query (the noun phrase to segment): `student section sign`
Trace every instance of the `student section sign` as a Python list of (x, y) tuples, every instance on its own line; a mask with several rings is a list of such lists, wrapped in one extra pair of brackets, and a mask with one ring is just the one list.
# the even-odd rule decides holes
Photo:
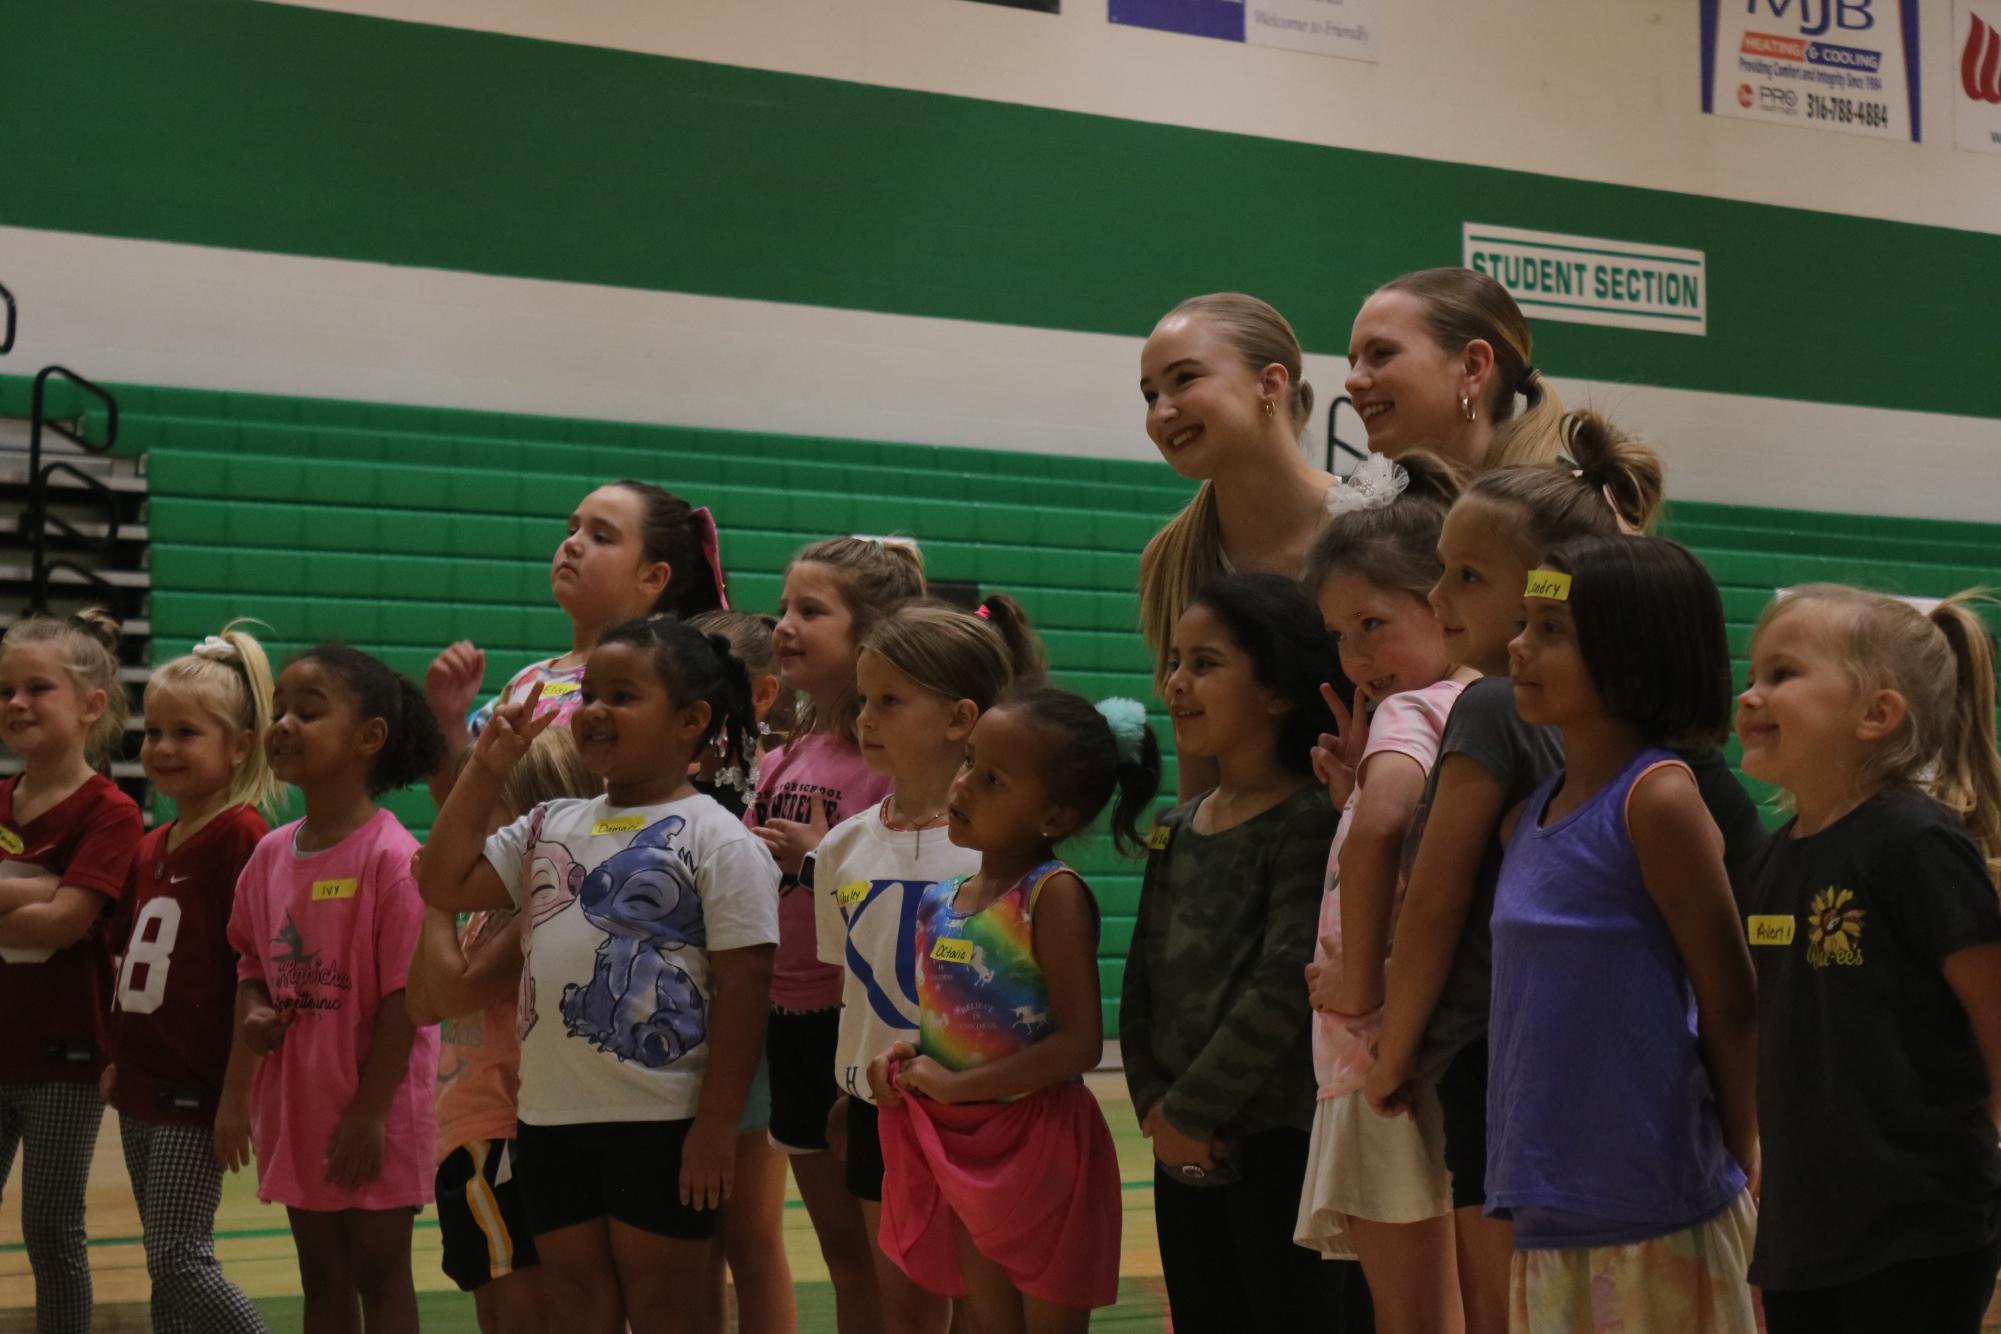
[(1279, 47), (1374, 62), (1377, 0), (1108, 0), (1108, 19), (1113, 23), (1222, 39), (1257, 46)]
[(1920, 140), (1918, 0), (1701, 0), (1702, 107), (1705, 113), (1894, 140)]
[(1498, 280), (1530, 317), (1701, 336), (1706, 334), (1707, 278), (1704, 251), (1535, 231), (1468, 222), (1463, 224), (1463, 264)]

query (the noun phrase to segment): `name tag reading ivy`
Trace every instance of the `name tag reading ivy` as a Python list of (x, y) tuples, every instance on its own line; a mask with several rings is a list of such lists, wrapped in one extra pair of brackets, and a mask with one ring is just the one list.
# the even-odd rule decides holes
[(312, 902), (351, 899), (356, 896), (358, 881), (354, 878), (345, 878), (316, 881), (312, 883), (310, 898)]

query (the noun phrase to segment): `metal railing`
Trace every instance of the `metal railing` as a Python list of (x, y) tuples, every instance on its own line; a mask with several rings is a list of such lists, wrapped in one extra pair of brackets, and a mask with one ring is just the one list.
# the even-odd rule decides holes
[[(42, 438), (46, 430), (93, 453), (108, 452), (116, 442), (119, 412), (113, 394), (63, 366), (48, 366), (36, 375), (32, 389), (29, 459), (31, 498), (24, 518), (31, 546), (30, 612), (47, 611), (49, 575), (59, 569), (74, 572), (99, 591), (109, 595), (114, 587), (98, 574), (66, 558), (49, 558), (46, 539), (52, 525), (69, 538), (102, 543), (107, 548), (116, 547), (119, 521), (118, 495), (104, 481), (61, 459), (42, 465)], [(104, 512), (104, 537), (92, 537), (50, 511), (48, 500), (50, 479), (62, 473), (79, 480)], [(105, 424), (102, 440), (89, 439), (87, 411), (74, 418), (76, 425), (47, 416), (47, 385), (52, 378), (61, 378), (103, 405)], [(9, 301), (9, 334), (11, 339), (13, 320)]]

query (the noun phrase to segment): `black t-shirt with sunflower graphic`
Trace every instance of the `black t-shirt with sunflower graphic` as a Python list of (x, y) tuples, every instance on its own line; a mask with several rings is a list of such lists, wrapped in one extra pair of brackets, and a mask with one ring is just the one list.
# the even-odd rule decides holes
[(2001, 1143), (1987, 1109), (1990, 1081), (1966, 1015), (1940, 969), (1945, 958), (1968, 948), (2001, 941), (2001, 902), (1977, 847), (1953, 815), (1920, 792), (1883, 791), (1817, 835), (1793, 839), (1791, 825), (1772, 837), (1744, 898), (1745, 925), (1757, 973), (1760, 1012), (1758, 1073), (1763, 1185), (1752, 1281), (1779, 1291), (1837, 1286), (1902, 1261), (1958, 1254), (1985, 1246), (2001, 1227)]

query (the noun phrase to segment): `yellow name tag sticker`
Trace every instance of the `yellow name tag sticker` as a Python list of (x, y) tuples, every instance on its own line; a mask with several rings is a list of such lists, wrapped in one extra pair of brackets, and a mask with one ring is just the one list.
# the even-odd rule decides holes
[(1564, 572), (1545, 569), (1534, 569), (1528, 575), (1524, 597), (1568, 602), (1572, 587), (1572, 576)]
[(843, 907), (853, 907), (865, 898), (870, 887), (870, 882), (863, 880), (857, 880), (838, 886), (836, 893), (839, 905)]
[(581, 681), (552, 681), (543, 683), (540, 698), (546, 700), (577, 692), (581, 686)]
[(10, 828), (0, 825), (0, 851), (10, 855), (23, 853), (25, 846), (24, 842), (19, 834)]
[(314, 881), (311, 890), (311, 902), (352, 899), (356, 896), (358, 881), (354, 878)]
[(947, 938), (936, 941), (931, 952), (931, 959), (946, 963), (967, 964), (973, 961), (975, 946), (970, 940)]
[(647, 817), (636, 814), (599, 820), (592, 826), (592, 835), (597, 836), (638, 831), (645, 827)]
[(1147, 841), (1147, 847), (1151, 850), (1164, 850), (1168, 846), (1171, 836), (1171, 828), (1164, 825), (1155, 825), (1149, 834)]
[(1747, 919), (1747, 939), (1751, 946), (1788, 946), (1794, 941), (1797, 920), (1791, 915), (1750, 915)]

